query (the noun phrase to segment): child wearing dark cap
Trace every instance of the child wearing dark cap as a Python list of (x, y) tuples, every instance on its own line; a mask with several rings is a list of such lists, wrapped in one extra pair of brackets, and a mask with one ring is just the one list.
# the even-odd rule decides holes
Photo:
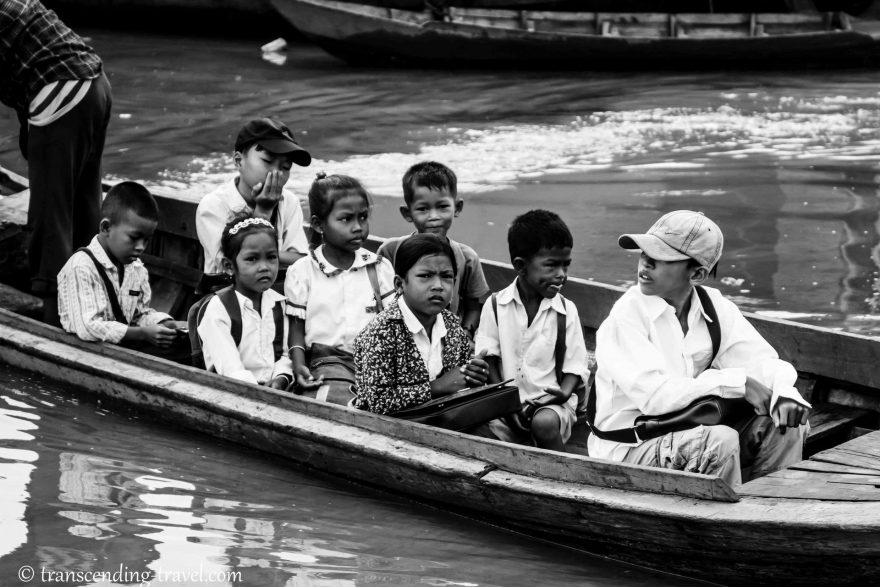
[[(623, 234), (618, 241), (621, 248), (641, 251), (637, 269), (638, 282), (617, 301), (597, 332), (597, 363), (594, 424), (588, 450), (592, 457), (719, 476), (733, 486), (801, 461), (809, 406), (794, 387), (798, 374), (791, 364), (783, 360), (734, 305), (716, 289), (702, 286), (715, 269), (723, 251), (723, 236), (718, 225), (700, 213), (681, 209), (664, 215), (644, 234)], [(638, 427), (638, 418), (645, 415), (658, 416), (678, 411), (701, 399), (711, 397), (746, 399), (745, 413), (719, 425), (698, 426), (653, 437)]]
[(277, 229), (280, 265), (285, 268), (308, 253), (309, 249), (303, 228), (303, 212), (298, 197), (285, 188), (293, 164), (305, 167), (311, 163), (311, 155), (296, 142), (290, 129), (280, 121), (269, 118), (259, 118), (247, 122), (239, 132), (234, 147), (234, 163), (239, 172), (237, 176), (204, 197), (199, 203), (196, 216), (196, 229), (204, 251), (204, 273), (218, 273), (222, 271), (222, 255), (220, 243), (223, 230), (230, 219), (243, 211), (250, 212), (256, 217), (268, 220)]

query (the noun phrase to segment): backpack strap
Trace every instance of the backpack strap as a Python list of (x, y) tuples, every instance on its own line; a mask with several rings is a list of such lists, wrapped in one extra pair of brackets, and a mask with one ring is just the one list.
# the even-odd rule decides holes
[(373, 296), (376, 303), (374, 307), (368, 307), (366, 311), (378, 313), (381, 312), (384, 308), (382, 297), (377, 274), (376, 263), (372, 263), (366, 266), (366, 269), (373, 292)]
[(208, 302), (214, 297), (215, 293), (210, 293), (205, 296), (195, 303), (189, 310), (187, 314), (187, 322), (191, 351), (191, 365), (197, 368), (206, 369), (205, 365), (201, 338), (198, 333), (198, 326), (202, 321)]
[[(606, 431), (600, 430), (595, 426), (596, 400), (595, 377), (588, 394), (586, 421), (591, 432), (599, 438), (616, 442), (632, 444), (639, 443), (640, 439), (636, 431), (637, 426)], [(712, 354), (707, 369), (710, 368), (720, 348), (721, 338), (721, 331), (717, 313), (707, 291), (698, 284), (695, 288), (705, 313), (710, 319), (707, 323), (712, 345)]]
[[(567, 315), (556, 311), (557, 319), (557, 330), (556, 341), (554, 349), (555, 365), (555, 372), (558, 385), (561, 385), (564, 376), (563, 369), (564, 359), (566, 351), (566, 342), (565, 338), (566, 330)], [(562, 298), (563, 306), (566, 299)]]
[(273, 349), (275, 360), (276, 362), (283, 356), (285, 311), (286, 301), (284, 300), (280, 300), (273, 306), (273, 315), (275, 330), (275, 335), (273, 341)]
[(92, 251), (86, 247), (83, 247), (74, 252), (82, 252), (86, 254), (91, 258), (104, 285), (105, 289), (114, 317), (115, 321), (128, 325), (129, 323), (122, 310), (116, 291), (105, 270)]
[(229, 286), (220, 290), (216, 294), (222, 303), (229, 316), (231, 323), (231, 335), (236, 346), (240, 345), (242, 337), (242, 320), (241, 309), (233, 286)]

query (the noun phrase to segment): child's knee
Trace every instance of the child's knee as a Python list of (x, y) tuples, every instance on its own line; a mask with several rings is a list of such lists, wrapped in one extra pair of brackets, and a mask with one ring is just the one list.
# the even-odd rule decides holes
[(532, 420), (531, 429), (533, 435), (536, 439), (543, 440), (557, 439), (560, 435), (560, 427), (561, 423), (558, 415), (552, 409), (539, 409), (534, 415)]

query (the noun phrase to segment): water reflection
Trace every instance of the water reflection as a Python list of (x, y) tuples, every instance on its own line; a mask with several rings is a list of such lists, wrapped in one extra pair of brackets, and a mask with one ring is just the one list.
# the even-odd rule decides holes
[[(649, 585), (682, 583), (555, 548), (362, 488), (298, 471), (287, 462), (131, 417), (117, 415), (86, 401), (80, 402), (39, 378), (0, 371), (0, 395), (9, 407), (0, 412), (0, 433), (5, 439), (1, 465), (4, 504), (0, 576), (11, 577), (22, 564), (55, 572), (108, 573), (118, 585), (150, 581), (152, 585), (352, 586), (361, 584), (479, 586), (526, 584)], [(66, 581), (65, 584), (89, 584), (85, 581)]]

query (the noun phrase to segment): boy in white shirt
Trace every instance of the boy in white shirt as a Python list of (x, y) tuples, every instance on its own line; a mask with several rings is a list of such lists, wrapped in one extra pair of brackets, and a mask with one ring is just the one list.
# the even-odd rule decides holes
[[(716, 289), (704, 287), (702, 292), (712, 307), (704, 305), (697, 289), (715, 270), (723, 249), (723, 236), (718, 226), (700, 213), (682, 210), (663, 215), (646, 234), (621, 235), (620, 247), (642, 251), (638, 266), (638, 285), (627, 291), (616, 303), (597, 333), (596, 415), (588, 450), (593, 457), (720, 476), (732, 486), (801, 461), (809, 406), (793, 386), (798, 375), (792, 365), (784, 361), (744, 317), (737, 307)], [(633, 428), (639, 415), (658, 416), (674, 412), (708, 396), (745, 399), (755, 410), (725, 425), (699, 426), (653, 438), (634, 437), (630, 443), (601, 438), (610, 432)], [(710, 331), (713, 309), (721, 330), (715, 356)]]
[[(477, 355), (484, 356), (489, 366), (488, 384), (512, 378), (519, 389), (524, 408), (523, 431), (507, 418), (492, 421), (475, 434), (492, 436), (510, 442), (533, 443), (542, 448), (563, 451), (576, 419), (577, 396), (574, 392), (588, 374), (588, 358), (577, 308), (559, 293), (565, 283), (571, 259), (572, 235), (558, 214), (543, 210), (532, 210), (515, 218), (508, 231), (509, 252), (517, 277), (511, 285), (499, 292), (484, 305), (475, 339)], [(561, 317), (564, 321), (564, 351), (557, 357), (562, 341), (557, 341)]]
[(291, 191), (283, 189), (289, 178), (292, 165), (307, 166), (311, 163), (310, 153), (297, 144), (289, 128), (279, 121), (268, 118), (250, 120), (240, 131), (235, 142), (234, 162), (239, 171), (239, 175), (205, 196), (198, 204), (196, 216), (197, 234), (204, 250), (204, 273), (219, 273), (223, 271), (220, 241), (225, 225), (237, 214), (243, 211), (251, 212), (254, 217), (266, 219), (275, 227), (278, 235), (280, 271), (279, 278), (283, 280), (283, 270), (308, 253), (309, 249), (303, 228), (303, 212), (298, 198)]

